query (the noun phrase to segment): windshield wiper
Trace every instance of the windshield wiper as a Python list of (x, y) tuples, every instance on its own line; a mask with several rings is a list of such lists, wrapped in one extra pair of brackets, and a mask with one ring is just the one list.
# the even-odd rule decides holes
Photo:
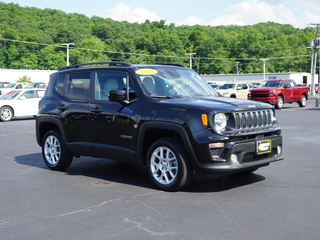
[(171, 96), (167, 96), (155, 95), (150, 95), (151, 98), (173, 98)]

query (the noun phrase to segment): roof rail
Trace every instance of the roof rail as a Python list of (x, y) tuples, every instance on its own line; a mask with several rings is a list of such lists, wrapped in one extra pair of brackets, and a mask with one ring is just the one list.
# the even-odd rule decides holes
[(168, 65), (182, 67), (188, 68), (186, 66), (182, 64), (172, 63), (157, 63), (154, 65)]
[(114, 61), (112, 62), (95, 62), (89, 63), (79, 64), (63, 67), (58, 70), (59, 71), (70, 69), (77, 68), (88, 65), (97, 65), (101, 64), (106, 65), (108, 64), (110, 66), (121, 66), (128, 67), (133, 66), (129, 63), (125, 62), (120, 62)]

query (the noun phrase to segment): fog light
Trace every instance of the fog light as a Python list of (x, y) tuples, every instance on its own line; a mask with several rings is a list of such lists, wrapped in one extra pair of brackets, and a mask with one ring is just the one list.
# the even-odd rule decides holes
[(232, 154), (231, 157), (231, 162), (234, 164), (239, 164), (237, 157), (237, 155), (236, 154)]
[(277, 147), (277, 154), (280, 155), (282, 150), (281, 146), (279, 144)]

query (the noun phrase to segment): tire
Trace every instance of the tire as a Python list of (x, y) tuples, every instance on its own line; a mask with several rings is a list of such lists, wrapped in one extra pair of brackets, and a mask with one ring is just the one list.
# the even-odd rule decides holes
[(147, 165), (149, 174), (151, 178), (157, 187), (162, 190), (169, 191), (175, 191), (180, 190), (188, 185), (192, 178), (193, 171), (187, 158), (187, 155), (181, 142), (176, 139), (172, 138), (163, 138), (154, 142), (150, 147), (147, 154)]
[(275, 108), (276, 106), (276, 109), (282, 109), (284, 103), (283, 98), (282, 96), (278, 96), (276, 104)]
[(302, 95), (300, 101), (298, 103), (300, 107), (305, 107), (307, 103), (306, 96), (304, 95)]
[(45, 135), (43, 139), (42, 146), (42, 154), (44, 161), (48, 167), (52, 170), (62, 171), (69, 167), (72, 161), (73, 157), (66, 149), (61, 136), (57, 131), (51, 130), (45, 134)]
[(233, 94), (229, 97), (234, 98), (236, 98), (236, 96), (237, 95)]
[(5, 106), (1, 108), (0, 111), (0, 120), (3, 121), (11, 121), (11, 120), (13, 116), (13, 111), (11, 107)]

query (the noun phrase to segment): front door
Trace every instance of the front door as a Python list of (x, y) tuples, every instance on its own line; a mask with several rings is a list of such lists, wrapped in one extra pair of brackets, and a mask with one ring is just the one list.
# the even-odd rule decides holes
[(126, 72), (112, 71), (101, 71), (95, 73), (95, 97), (91, 100), (89, 110), (90, 119), (91, 141), (93, 144), (93, 152), (98, 156), (115, 159), (126, 160), (125, 158), (130, 158), (130, 154), (132, 154), (135, 149), (136, 135), (136, 127), (137, 127), (135, 115), (136, 109), (138, 106), (138, 102), (133, 101), (132, 103), (124, 104), (109, 101), (108, 92), (113, 89), (127, 90), (128, 76)]

